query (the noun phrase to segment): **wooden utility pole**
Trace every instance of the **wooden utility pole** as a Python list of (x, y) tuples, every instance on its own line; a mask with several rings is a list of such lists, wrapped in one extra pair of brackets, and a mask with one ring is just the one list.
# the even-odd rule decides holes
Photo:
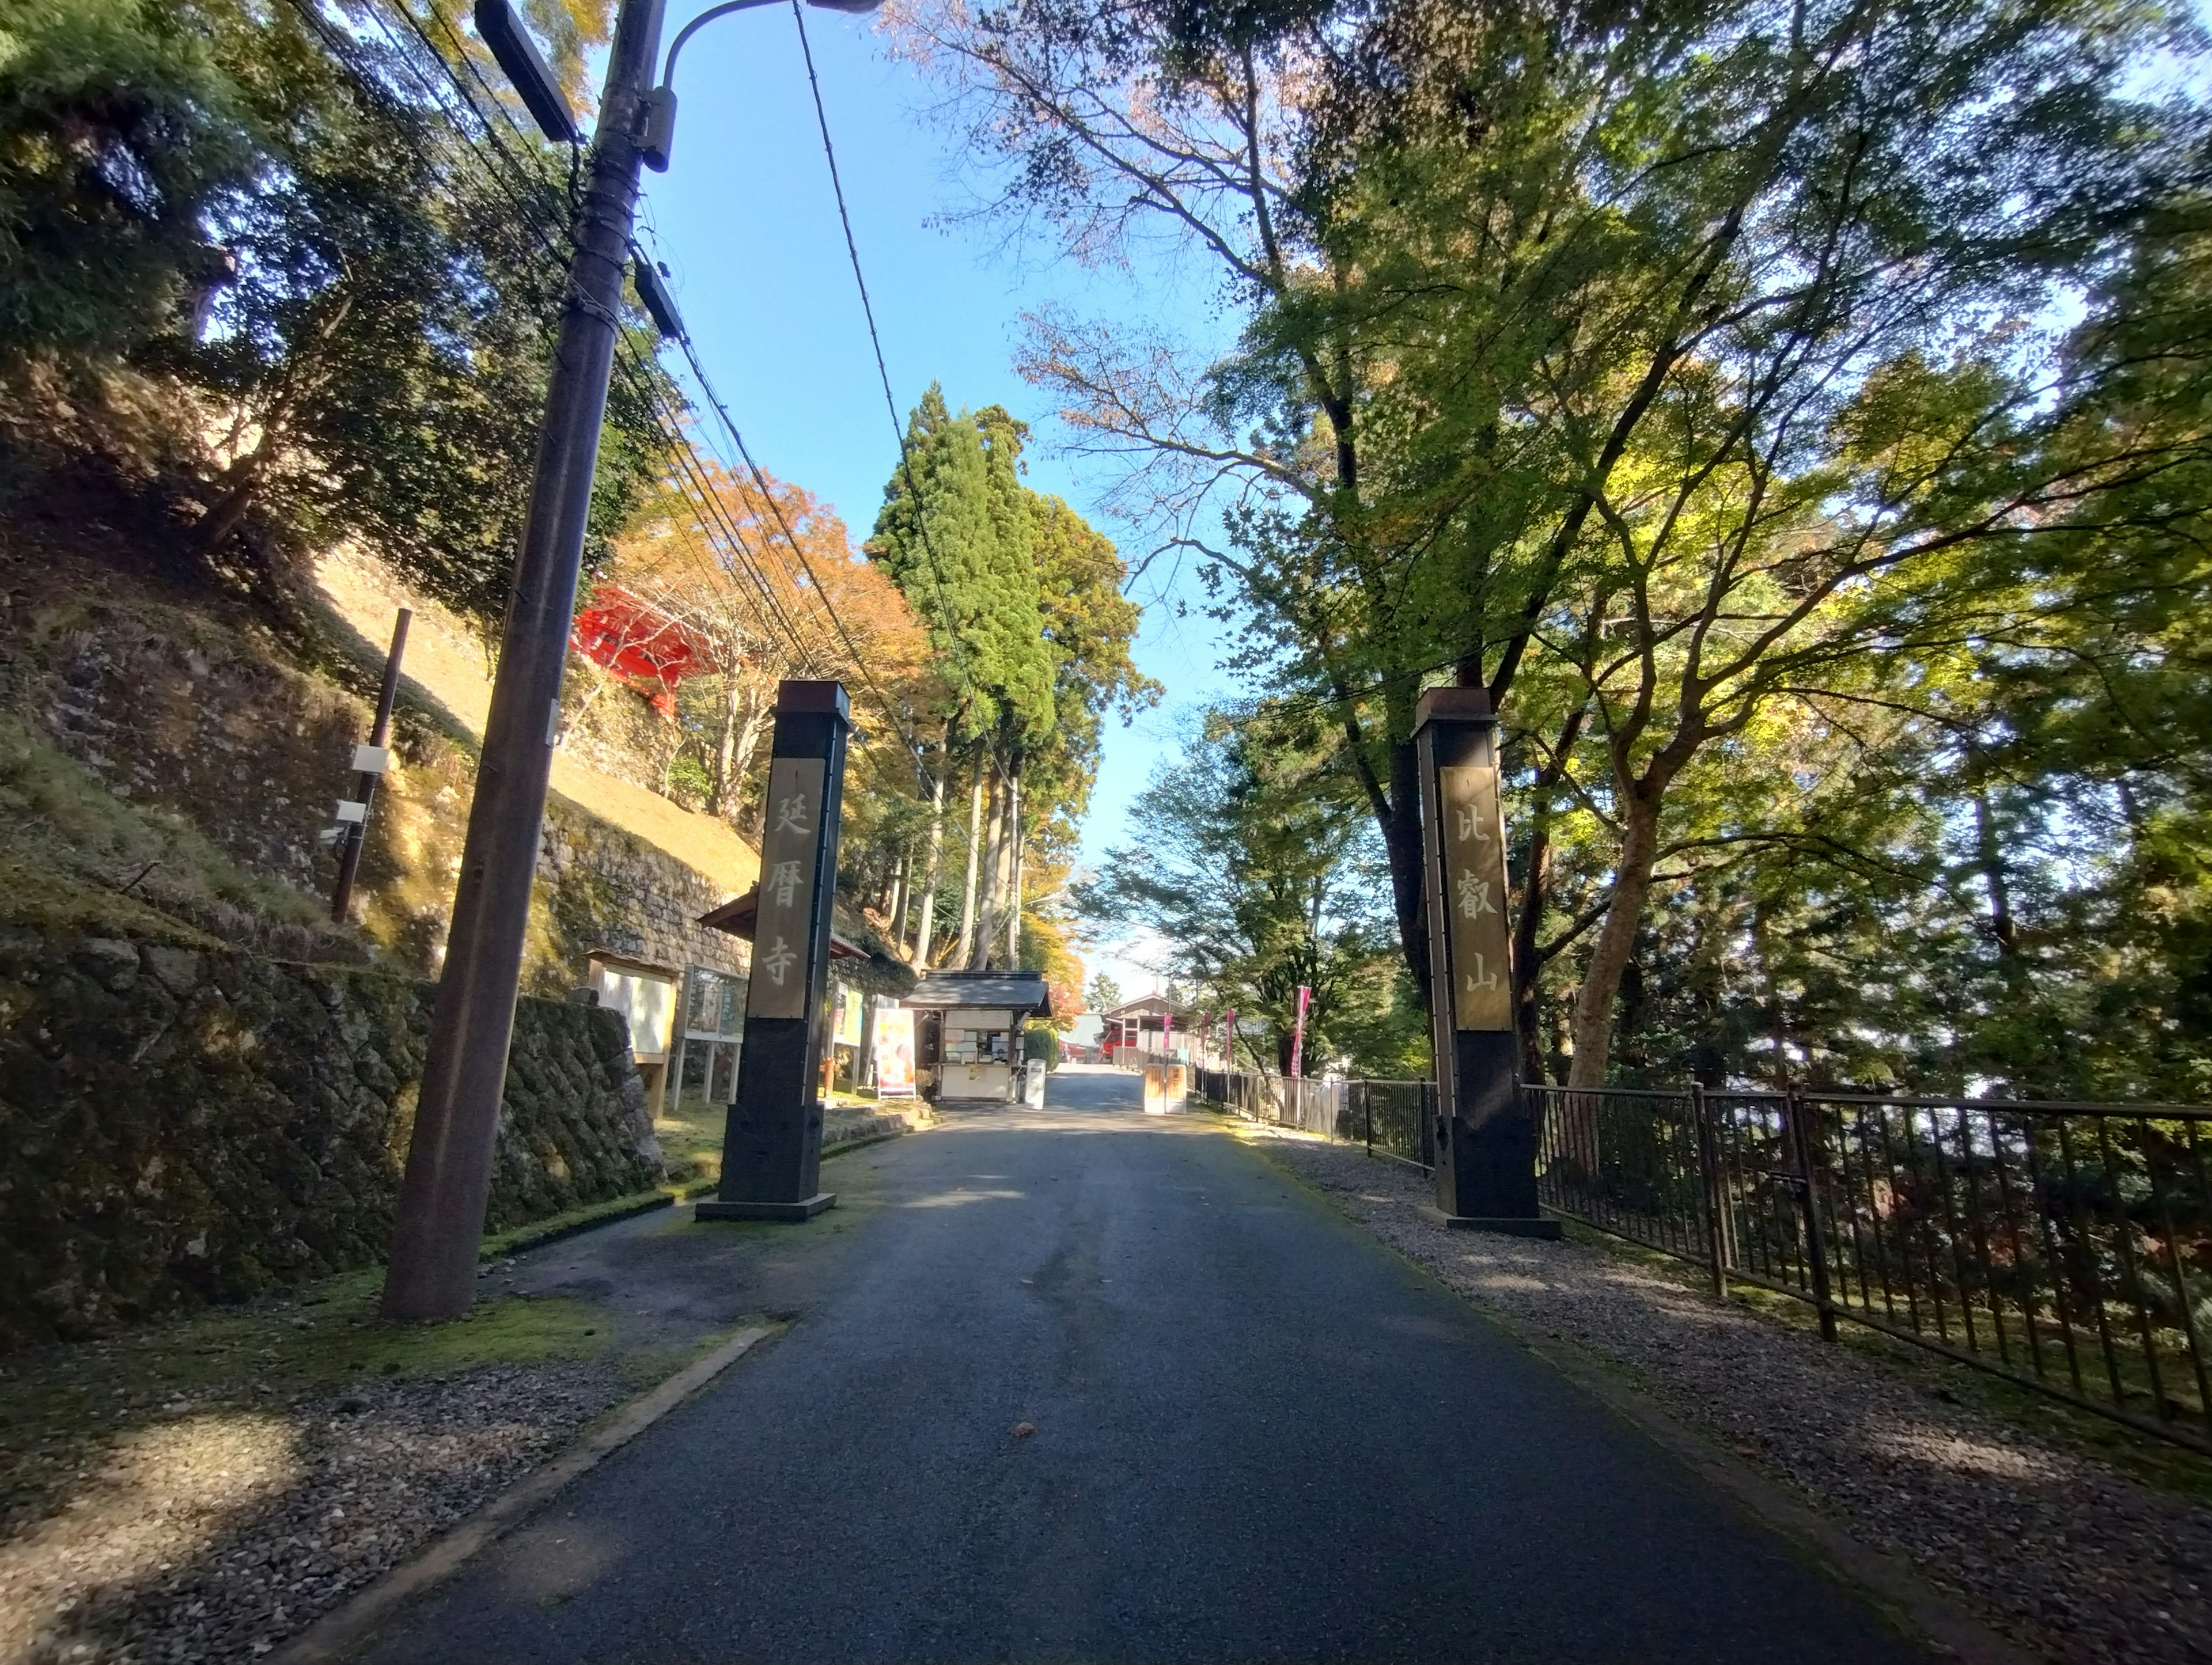
[(574, 227), (574, 253), (493, 690), (382, 1303), (387, 1318), (421, 1320), (459, 1317), (471, 1303), (554, 744), (557, 737), (561, 689), (617, 328), (641, 168), (640, 106), (657, 69), (664, 0), (623, 0), (611, 46), (587, 185)]

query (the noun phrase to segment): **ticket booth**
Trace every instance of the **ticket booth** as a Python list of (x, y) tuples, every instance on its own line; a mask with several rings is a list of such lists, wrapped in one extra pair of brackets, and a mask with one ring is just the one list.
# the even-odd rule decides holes
[(1042, 974), (1031, 972), (939, 971), (927, 975), (901, 1004), (916, 1012), (916, 1079), (923, 1097), (943, 1104), (1012, 1104), (1020, 1097), (1024, 1082), (1022, 1030), (1029, 1018), (1051, 1015), (1049, 992)]

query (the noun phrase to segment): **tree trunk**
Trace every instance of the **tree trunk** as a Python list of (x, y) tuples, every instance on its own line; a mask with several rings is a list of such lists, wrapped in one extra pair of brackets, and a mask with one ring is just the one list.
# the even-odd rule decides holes
[(903, 958), (909, 860), (909, 853), (902, 849), (897, 861), (891, 890), (888, 916), (891, 929), (891, 944), (894, 957)]
[(707, 811), (719, 817), (726, 812), (726, 805), (734, 800), (735, 763), (744, 695), (742, 682), (735, 674), (726, 675), (720, 733), (718, 738), (714, 782)]
[(1973, 796), (1978, 866), (1988, 896), (1990, 934), (1997, 947), (2001, 964), (2008, 980), (2016, 981), (2020, 968), (2016, 927), (2009, 904), (2009, 890), (2001, 842), (1987, 792), (1976, 788)]
[(994, 778), (988, 795), (989, 828), (984, 842), (986, 852), (984, 887), (979, 907), (977, 927), (968, 965), (971, 970), (988, 969), (1003, 909), (1006, 808), (1004, 784)]
[(732, 819), (761, 738), (769, 723), (772, 708), (750, 688), (744, 690), (744, 716), (738, 726), (729, 770), (726, 791), (729, 801), (729, 814)]
[(1009, 899), (1006, 927), (1006, 969), (1012, 970), (1019, 966), (1019, 935), (1022, 911), (1022, 888), (1024, 874), (1021, 809), (1021, 765), (1017, 757), (1009, 786)]
[(984, 755), (979, 744), (974, 754), (965, 879), (963, 884), (960, 931), (950, 963), (966, 966), (974, 945), (984, 786)]
[(915, 949), (910, 963), (918, 969), (927, 969), (934, 930), (934, 914), (940, 866), (944, 824), (945, 775), (949, 767), (949, 754), (940, 754), (939, 769), (933, 774), (932, 786), (932, 817), (924, 885), (916, 927)]
[(1574, 1001), (1572, 1024), (1573, 1053), (1567, 1085), (1583, 1090), (1605, 1085), (1614, 1004), (1621, 976), (1632, 955), (1657, 854), (1658, 793), (1650, 791), (1623, 795), (1626, 811), (1623, 837), (1607, 911), (1593, 945), (1589, 963)]
[(1402, 950), (1425, 1012), (1429, 1009), (1431, 997), (1427, 922), (1423, 879), (1424, 869), (1418, 753), (1410, 738), (1392, 745), (1389, 814), (1382, 829), (1391, 876), (1394, 903)]

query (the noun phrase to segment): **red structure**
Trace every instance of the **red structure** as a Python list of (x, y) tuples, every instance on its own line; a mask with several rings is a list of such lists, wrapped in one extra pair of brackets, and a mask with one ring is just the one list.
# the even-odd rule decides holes
[(572, 628), (571, 642), (574, 649), (642, 693), (658, 712), (673, 720), (675, 686), (686, 677), (720, 672), (725, 668), (708, 638), (671, 611), (618, 586), (603, 585), (593, 592), (587, 605), (578, 611)]

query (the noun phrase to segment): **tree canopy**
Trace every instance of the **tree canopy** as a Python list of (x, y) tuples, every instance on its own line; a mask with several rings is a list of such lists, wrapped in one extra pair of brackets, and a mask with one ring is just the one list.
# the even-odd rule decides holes
[[(1835, 1079), (2078, 1091), (2109, 1060), (2111, 1091), (2190, 1080), (2196, 873), (2180, 856), (2201, 765), (2200, 659), (2166, 628), (2203, 606), (2203, 370), (2204, 106), (2184, 88), (2205, 55), (2186, 13), (2139, 0), (1595, 9), (1568, 4), (1013, 4), (921, 9), (906, 39), (945, 88), (999, 213), (1093, 262), (1164, 234), (1214, 264), (1241, 338), (1225, 356), (1050, 310), (1033, 319), (1025, 365), (1164, 550), (1194, 555), (1259, 709), (1317, 721), (1383, 845), (1407, 975), (1426, 977), (1411, 719), (1420, 689), (1443, 680), (1486, 687), (1506, 727), (1524, 1067), (1590, 1085), (1623, 1070), (1824, 1071)], [(2122, 1012), (2160, 1066), (2130, 1068), (2087, 1036)]]

